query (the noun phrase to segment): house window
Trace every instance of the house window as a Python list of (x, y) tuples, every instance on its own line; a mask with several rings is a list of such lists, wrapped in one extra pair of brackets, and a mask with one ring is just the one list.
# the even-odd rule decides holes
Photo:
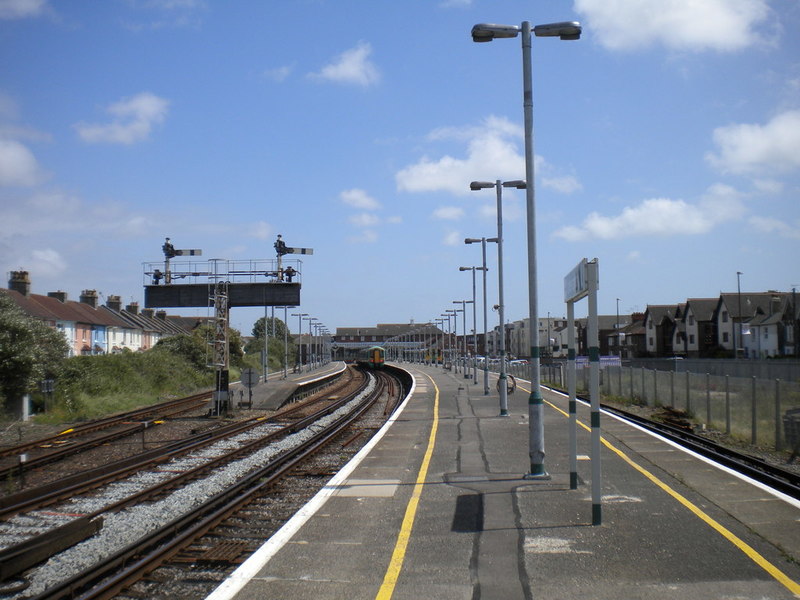
[(652, 321), (648, 321), (648, 329), (652, 330), (653, 328), (653, 323)]
[(728, 321), (728, 313), (727, 311), (723, 311), (722, 314), (722, 321), (723, 323), (727, 323)]
[(690, 315), (688, 321), (689, 319), (689, 324), (690, 326), (694, 326), (695, 322), (694, 316), (692, 315)]
[(695, 337), (692, 333), (689, 337), (689, 342), (690, 344), (694, 344), (695, 342)]
[(654, 338), (650, 337), (648, 339), (648, 344), (649, 346), (653, 346), (653, 339)]
[(723, 342), (726, 343), (729, 341), (729, 336), (728, 332), (723, 332)]
[(764, 333), (764, 339), (768, 339), (769, 335), (768, 337), (768, 329), (765, 328)]

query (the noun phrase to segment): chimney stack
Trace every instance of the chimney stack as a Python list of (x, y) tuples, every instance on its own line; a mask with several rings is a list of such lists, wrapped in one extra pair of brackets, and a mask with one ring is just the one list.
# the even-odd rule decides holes
[(120, 312), (122, 306), (121, 301), (121, 297), (114, 295), (109, 295), (107, 298), (106, 305), (108, 308), (116, 312)]
[(167, 314), (165, 310), (160, 310), (156, 312), (156, 317), (161, 320), (166, 321)]
[(154, 317), (155, 311), (153, 308), (144, 308), (141, 310), (141, 314), (146, 317), (151, 319)]
[(9, 281), (9, 289), (16, 291), (26, 297), (30, 295), (31, 283), (29, 277), (29, 273), (26, 271), (12, 271)]
[(125, 310), (130, 313), (134, 315), (138, 315), (139, 311), (139, 307), (138, 302), (131, 302), (131, 303), (127, 305)]
[(58, 300), (63, 303), (67, 301), (68, 296), (66, 292), (59, 290), (54, 292), (48, 292), (47, 296)]
[(83, 290), (79, 298), (80, 302), (88, 305), (95, 309), (97, 308), (98, 304), (98, 294), (96, 290)]

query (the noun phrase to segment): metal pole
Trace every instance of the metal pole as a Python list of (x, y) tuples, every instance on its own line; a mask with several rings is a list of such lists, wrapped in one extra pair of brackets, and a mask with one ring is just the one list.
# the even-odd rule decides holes
[(781, 407), (780, 384), (780, 379), (776, 379), (775, 382), (775, 447), (776, 451), (782, 451), (781, 426)]
[(476, 283), (475, 266), (472, 270), (473, 312), (473, 339), (474, 343), (473, 366), (473, 384), (477, 384), (477, 358), (478, 353), (477, 334), (477, 319), (476, 312), (477, 314), (476, 293)]
[(526, 188), (528, 266), (531, 360), (530, 372), (531, 390), (529, 398), (529, 447), (530, 471), (527, 478), (549, 478), (544, 465), (545, 452), (543, 418), (543, 399), (541, 391), (540, 368), (540, 349), (538, 323), (538, 297), (536, 249), (535, 196), (533, 128), (532, 73), (531, 48), (531, 29), (530, 22), (524, 21), (521, 26), (523, 63), (523, 86)]
[(577, 489), (578, 485), (577, 458), (577, 410), (576, 387), (576, 362), (574, 316), (574, 303), (570, 301), (567, 305), (568, 333), (568, 366), (567, 381), (569, 404), (569, 436), (570, 458), (570, 489)]
[(592, 469), (592, 525), (600, 525), (602, 521), (601, 490), (601, 460), (600, 456), (601, 448), (599, 376), (600, 356), (597, 305), (598, 275), (598, 264), (596, 259), (587, 264), (589, 291), (588, 300), (589, 304), (588, 335), (587, 343), (589, 352), (590, 376), (591, 425)]
[[(269, 331), (268, 326), (267, 311), (265, 306), (265, 315), (264, 332), (265, 336), (264, 341), (265, 346), (264, 349), (264, 383), (267, 383), (268, 379), (269, 371)], [(274, 306), (272, 309), (272, 323), (273, 335), (274, 333)]]
[[(737, 271), (737, 294), (738, 298), (739, 336), (739, 345), (742, 346), (742, 355), (744, 356), (742, 333), (742, 317), (741, 294), (740, 277), (743, 273)], [(733, 336), (734, 340), (734, 359), (738, 359), (738, 350), (736, 338), (736, 333), (734, 328)]]
[(488, 271), (486, 263), (486, 238), (481, 239), (482, 244), (483, 288), (483, 321), (484, 343), (484, 395), (490, 394), (489, 383), (489, 364), (488, 362), (489, 358), (487, 350), (488, 346), (487, 315), (487, 273)]
[(284, 305), (284, 360), (283, 379), (287, 378), (288, 358), (288, 318), (287, 313), (288, 307)]
[(469, 301), (462, 301), (462, 322), (463, 344), (464, 356), (463, 371), (463, 375), (465, 379), (469, 378), (469, 370), (467, 367), (467, 357), (468, 353), (467, 348), (466, 316), (466, 304)]
[(499, 389), (500, 409), (500, 417), (508, 416), (507, 381), (505, 331), (504, 304), (503, 267), (503, 233), (502, 210), (502, 184), (500, 180), (496, 180), (497, 212), (497, 228), (499, 296), (500, 343), (499, 347), (500, 361), (500, 372), (498, 384)]

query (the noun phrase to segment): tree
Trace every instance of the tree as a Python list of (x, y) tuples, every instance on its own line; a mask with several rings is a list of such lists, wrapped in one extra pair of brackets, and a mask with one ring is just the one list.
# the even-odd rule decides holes
[(183, 357), (197, 370), (202, 371), (206, 369), (208, 363), (207, 350), (204, 342), (194, 335), (184, 334), (180, 334), (160, 339), (153, 350), (164, 350)]
[[(276, 338), (282, 341), (286, 333), (288, 333), (287, 328), (284, 322), (278, 318), (268, 317), (266, 321), (268, 329), (269, 338)], [(254, 324), (252, 331), (253, 337), (260, 339), (264, 338), (265, 317), (260, 317)]]
[(63, 334), (39, 320), (26, 315), (7, 294), (0, 293), (0, 393), (3, 397), (6, 408), (11, 412), (18, 412), (13, 406), (42, 379), (56, 377), (68, 352), (69, 346)]

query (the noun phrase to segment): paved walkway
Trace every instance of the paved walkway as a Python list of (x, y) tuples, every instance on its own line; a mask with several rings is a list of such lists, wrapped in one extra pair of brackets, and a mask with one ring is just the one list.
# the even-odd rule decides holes
[[(783, 500), (659, 439), (608, 416), (603, 416), (602, 485), (602, 525), (592, 526), (588, 427), (579, 430), (579, 487), (569, 489), (567, 402), (560, 394), (545, 393), (546, 464), (551, 480), (526, 481), (528, 435), (526, 382), (509, 399), (510, 417), (500, 417), (497, 395), (484, 396), (482, 386), (436, 368), (405, 365), (415, 376), (416, 388), (400, 413), (323, 491), (208, 598), (215, 600), (318, 599), (322, 598), (473, 599), (545, 598), (640, 599), (797, 598), (800, 590), (800, 503)], [(589, 425), (588, 408), (579, 407), (579, 420)]]

